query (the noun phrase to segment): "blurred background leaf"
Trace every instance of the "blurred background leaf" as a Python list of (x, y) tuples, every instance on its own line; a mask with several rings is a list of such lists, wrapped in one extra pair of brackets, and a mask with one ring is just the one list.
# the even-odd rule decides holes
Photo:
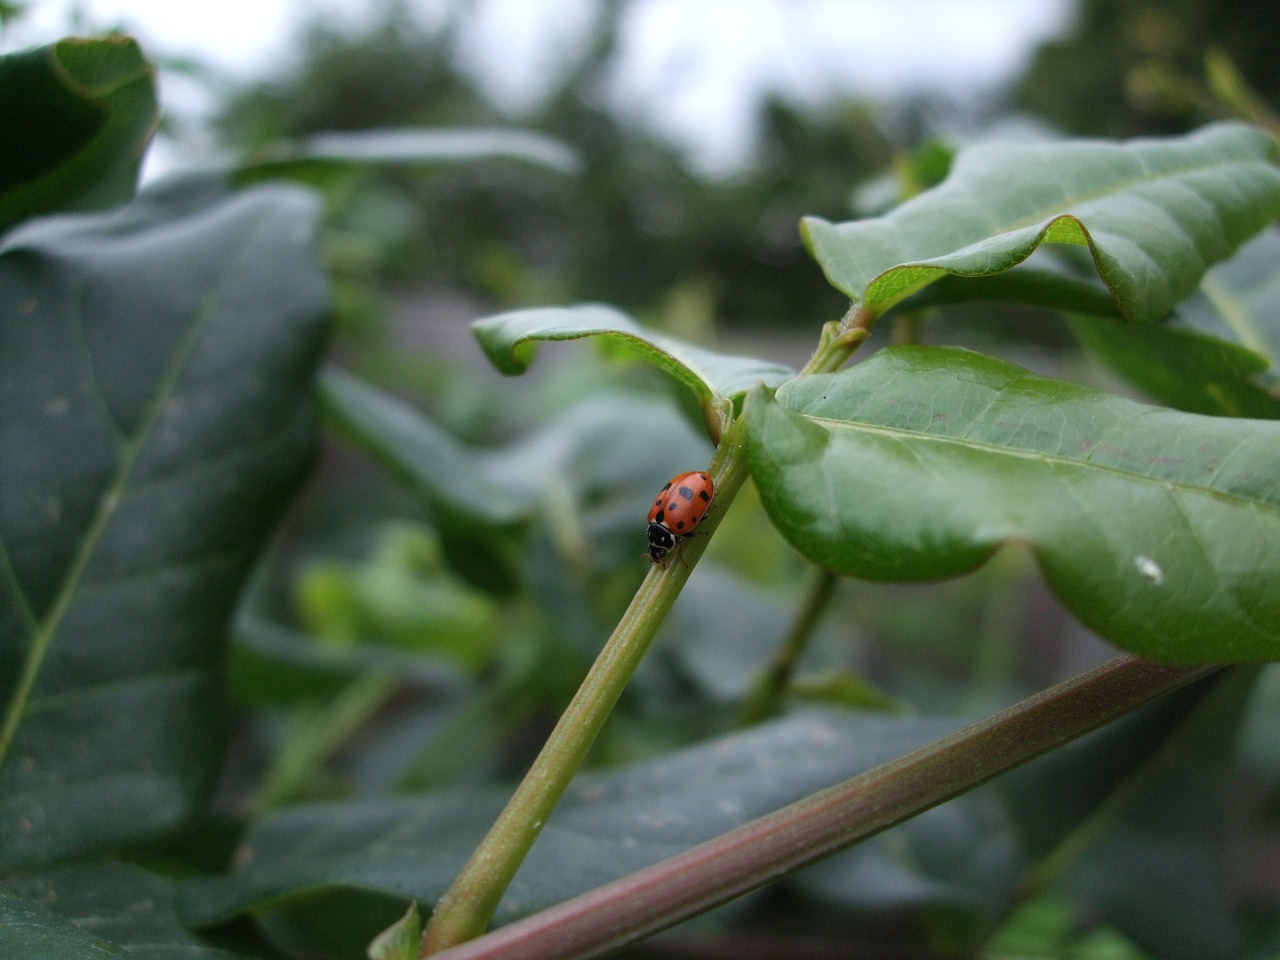
[(326, 342), (328, 295), (313, 246), (316, 208), (310, 195), (282, 185), (227, 195), (217, 184), (194, 182), (153, 189), (113, 213), (34, 221), (9, 233), (0, 249), (0, 381), (6, 450), (0, 536), (5, 548), (0, 625), (4, 710), (4, 765), (0, 769), (0, 833), (8, 865), (56, 863), (152, 838), (193, 816), (213, 788), (228, 730), (222, 672), (226, 628), (250, 566), (313, 462), (317, 429), (310, 384)]

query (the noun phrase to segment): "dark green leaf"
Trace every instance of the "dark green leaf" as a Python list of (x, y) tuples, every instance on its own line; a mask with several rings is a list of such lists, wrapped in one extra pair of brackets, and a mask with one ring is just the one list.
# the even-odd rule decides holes
[(1260, 131), (1237, 124), (1218, 124), (1176, 140), (1135, 140), (1124, 144), (1086, 141), (977, 146), (961, 152), (943, 184), (907, 202), (882, 218), (836, 224), (812, 217), (804, 221), (805, 240), (833, 285), (877, 314), (945, 275), (984, 277), (1011, 269), (1046, 242), (1087, 246), (1099, 273), (1125, 318), (1156, 321), (1193, 290), (1208, 266), (1223, 259), (1280, 214), (1280, 171), (1274, 165), (1276, 144)]
[(1072, 896), (1083, 914), (1111, 923), (1158, 956), (1175, 960), (1207, 960), (1239, 956), (1239, 938), (1228, 858), (1228, 830), (1235, 801), (1233, 786), (1234, 742), (1258, 672), (1255, 668), (1242, 668), (1206, 679), (997, 781), (1030, 857), (1040, 862), (1039, 881)]
[[(536, 910), (649, 864), (924, 743), (955, 727), (953, 720), (899, 719), (817, 711), (764, 725), (630, 768), (579, 777), (548, 823), (499, 908), (499, 923)], [(246, 867), (230, 877), (191, 881), (182, 896), (184, 914), (197, 925), (217, 923), (246, 910), (288, 900), (300, 901), (353, 888), (431, 904), (442, 893), (507, 798), (507, 790), (475, 788), (410, 797), (376, 799), (291, 809), (267, 819), (250, 835), (245, 846)]]
[(225, 717), (221, 668), (226, 630), (242, 581), (275, 520), (304, 477), (317, 440), (311, 378), (324, 346), (328, 293), (313, 247), (317, 204), (301, 189), (276, 187), (227, 196), (205, 183), (159, 187), (112, 214), (35, 221), (11, 232), (0, 248), (0, 609), (0, 861), (9, 865), (51, 862), (146, 839), (181, 822), (203, 800), (220, 766)]
[(271, 623), (259, 617), (242, 613), (236, 620), (231, 657), (231, 676), (233, 688), (242, 701), (259, 704), (274, 704), (329, 699), (360, 677), (371, 674), (398, 678), (403, 682), (441, 693), (456, 689), (463, 683), (458, 673), (441, 662), (377, 644), (337, 645), (319, 642), (316, 638)]
[(1280, 230), (1270, 229), (1244, 246), (1233, 258), (1208, 271), (1194, 294), (1178, 305), (1168, 323), (1154, 326), (1108, 323), (1094, 318), (1074, 317), (1071, 326), (1082, 342), (1133, 384), (1164, 403), (1191, 412), (1274, 419), (1280, 416), (1280, 401), (1274, 391), (1280, 380), (1280, 243)]
[(1072, 331), (1087, 349), (1104, 360), (1114, 371), (1153, 398), (1179, 410), (1210, 415), (1280, 420), (1280, 400), (1258, 383), (1269, 368), (1268, 361), (1251, 350), (1230, 341), (1192, 329), (1180, 323), (1136, 326), (1094, 317), (1076, 316), (1069, 318)]
[(1202, 417), (1155, 408), (1032, 375), (1014, 365), (954, 348), (901, 347), (884, 351), (846, 372), (793, 380), (774, 397), (759, 389), (746, 402), (750, 469), (772, 521), (795, 547), (814, 562), (842, 574), (878, 580), (917, 580), (952, 576), (974, 569), (1006, 542), (1026, 544), (1033, 550), (1051, 587), (1080, 620), (1117, 644), (1145, 656), (1183, 663), (1280, 658), (1280, 486), (1280, 426), (1273, 422)]
[(1272, 228), (1242, 248), (1234, 258), (1210, 271), (1203, 279), (1196, 294), (1178, 307), (1177, 320), (1191, 329), (1214, 336), (1247, 349), (1266, 360), (1269, 373), (1266, 379), (1273, 384), (1280, 379), (1280, 229)]
[(10, 960), (101, 960), (106, 957), (181, 957), (188, 960), (245, 960), (245, 955), (217, 948), (197, 937), (177, 920), (173, 905), (174, 889), (171, 881), (137, 867), (118, 863), (63, 868), (11, 881), (7, 892), (0, 890), (0, 954)]
[(890, 832), (873, 838), (793, 875), (785, 883), (804, 894), (808, 902), (869, 918), (912, 911), (927, 919), (935, 935), (945, 923), (949, 937), (970, 949), (1014, 898), (1025, 864), (1006, 813), (988, 792), (969, 794), (913, 818)]
[(133, 40), (121, 36), (102, 39), (67, 39), (52, 45), (0, 57), (0, 141), (6, 145), (0, 155), (0, 233), (29, 216), (66, 211), (102, 209), (124, 202), (133, 194), (142, 155), (159, 119), (152, 69)]
[(328, 419), (350, 439), (385, 466), (395, 477), (407, 483), (435, 509), (472, 525), (501, 526), (513, 523), (528, 515), (529, 503), (491, 480), (485, 469), (485, 463), (450, 435), (402, 401), (332, 366), (324, 372), (321, 382), (321, 396)]
[(578, 307), (529, 309), (497, 315), (477, 322), (472, 327), (490, 360), (503, 374), (522, 374), (532, 361), (538, 344), (544, 341), (560, 341), (601, 336), (625, 345), (690, 387), (701, 400), (720, 407), (726, 399), (740, 396), (758, 381), (773, 386), (794, 376), (794, 371), (779, 364), (748, 358), (725, 355), (694, 346), (644, 328), (627, 316), (609, 307), (598, 305), (583, 305)]
[(113, 957), (125, 958), (129, 955), (122, 949), (107, 942), (90, 931), (83, 930), (71, 921), (45, 904), (0, 890), (0, 954), (15, 960), (102, 960)]

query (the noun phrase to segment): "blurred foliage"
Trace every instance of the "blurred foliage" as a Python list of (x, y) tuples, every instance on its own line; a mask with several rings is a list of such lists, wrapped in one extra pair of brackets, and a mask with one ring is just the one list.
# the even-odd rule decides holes
[(1275, 56), (1275, 37), (1280, 34), (1280, 7), (1266, 0), (1176, 0), (1160, 3), (1143, 0), (1078, 0), (1073, 26), (1065, 37), (1045, 43), (1014, 90), (1014, 104), (1039, 115), (1067, 134), (1119, 137), (1182, 133), (1230, 112), (1207, 90), (1203, 80), (1206, 57), (1215, 52), (1234, 63), (1244, 80), (1273, 110), (1280, 101), (1280, 59)]
[(370, 267), (383, 277), (464, 288), (498, 307), (551, 300), (605, 300), (641, 314), (663, 308), (673, 290), (702, 290), (715, 316), (734, 322), (806, 327), (842, 313), (842, 298), (826, 285), (804, 252), (797, 227), (801, 214), (846, 217), (853, 185), (887, 165), (893, 151), (868, 106), (852, 102), (835, 103), (814, 114), (774, 96), (760, 105), (758, 142), (750, 165), (734, 175), (714, 179), (695, 172), (673, 146), (609, 108), (602, 93), (614, 59), (625, 3), (602, 4), (590, 38), (550, 92), (521, 118), (503, 116), (459, 66), (457, 22), (432, 30), (419, 25), (402, 2), (391, 2), (379, 23), (361, 34), (318, 21), (304, 28), (296, 69), (233, 96), (222, 116), (221, 129), (229, 142), (250, 151), (317, 132), (412, 125), (467, 126), (512, 122), (557, 137), (581, 153), (582, 171), (572, 179), (532, 175), (508, 163), (444, 170), (427, 177), (391, 173), (333, 187), (345, 235), (369, 237)]
[[(663, 479), (707, 460), (707, 443), (663, 376), (587, 346), (557, 345), (521, 383), (509, 386), (474, 358), (455, 362), (437, 342), (419, 342), (387, 319), (393, 300), (459, 315), (547, 301), (607, 300), (701, 343), (719, 321), (749, 335), (767, 327), (809, 344), (818, 325), (845, 308), (803, 249), (796, 223), (805, 214), (838, 220), (886, 208), (944, 178), (953, 154), (921, 122), (897, 145), (871, 106), (848, 99), (804, 109), (775, 95), (760, 102), (755, 150), (741, 171), (718, 178), (696, 172), (674, 146), (611, 109), (603, 97), (627, 3), (601, 3), (592, 35), (544, 97), (518, 119), (502, 114), (460, 65), (458, 22), (425, 29), (404, 0), (390, 0), (372, 27), (360, 33), (319, 21), (302, 28), (294, 67), (231, 98), (220, 120), (223, 139), (251, 159), (317, 132), (517, 124), (557, 138), (580, 154), (581, 171), (571, 176), (501, 158), (423, 169), (336, 167), (307, 174), (329, 203), (324, 242), (346, 340), (382, 346), (378, 383), (413, 387), (432, 413), (410, 425), (433, 469), (474, 467), (520, 487), (530, 517), (482, 532), (475, 518), (416, 489), (411, 463), (371, 464), (341, 442), (332, 442), (312, 494), (303, 500), (240, 614), (229, 672), (242, 717), (219, 808), (238, 818), (300, 801), (508, 781), (522, 772), (645, 572), (640, 517)], [(836, 702), (867, 715), (978, 714), (1071, 673), (1105, 654), (1101, 642), (1064, 616), (1026, 553), (1006, 551), (977, 573), (938, 584), (879, 585), (842, 581), (786, 690), (787, 708), (808, 701)], [(733, 728), (807, 591), (807, 568), (771, 525), (748, 483), (595, 748), (595, 767), (638, 761)], [(1265, 98), (1276, 100), (1268, 5), (1084, 3), (1077, 38), (1048, 44), (1020, 89), (1020, 100), (1066, 130), (1096, 133), (1146, 132), (1192, 126), (1210, 102), (1180, 86), (1182, 112), (1154, 114), (1130, 94), (1153, 54), (1179, 77), (1200, 75), (1203, 42), (1218, 42)], [(1039, 896), (1006, 918), (988, 947), (991, 954), (1137, 960), (1145, 955), (1113, 928), (1079, 916), (1077, 905)], [(817, 911), (836, 888), (830, 874), (779, 907), (776, 894), (739, 906), (771, 933), (791, 933), (810, 910), (823, 936), (862, 938), (867, 914)], [(1279, 794), (1270, 702), (1246, 730), (1263, 797), (1244, 830), (1274, 829)], [(876, 917), (885, 927), (946, 926), (950, 915), (931, 892)], [(988, 308), (953, 311), (938, 322), (948, 337), (1004, 332)], [(367, 455), (381, 440), (367, 425), (338, 415), (331, 391), (326, 416), (345, 441)], [(1276, 942), (1273, 883), (1257, 891), (1259, 941)], [(463, 502), (487, 490), (461, 474), (443, 484)], [(885, 894), (884, 880), (916, 869), (910, 862), (871, 876), (864, 889)], [(1005, 837), (1007, 825), (977, 825), (942, 836)], [(1008, 311), (1025, 330), (1049, 327), (1041, 313)], [(955, 882), (952, 901), (971, 895)]]

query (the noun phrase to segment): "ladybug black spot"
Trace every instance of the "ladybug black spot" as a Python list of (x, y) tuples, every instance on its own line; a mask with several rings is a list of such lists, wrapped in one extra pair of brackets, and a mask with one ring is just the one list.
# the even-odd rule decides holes
[(665, 523), (665, 515), (664, 511), (660, 510), (654, 515), (653, 522), (660, 524)]
[(709, 502), (710, 498), (706, 491), (704, 490), (699, 492), (699, 497), (705, 502)]
[(690, 488), (685, 486), (678, 487), (678, 492), (681, 497), (686, 500), (692, 500), (694, 494)]
[(683, 530), (686, 525), (685, 521), (681, 520), (676, 525), (677, 530)]

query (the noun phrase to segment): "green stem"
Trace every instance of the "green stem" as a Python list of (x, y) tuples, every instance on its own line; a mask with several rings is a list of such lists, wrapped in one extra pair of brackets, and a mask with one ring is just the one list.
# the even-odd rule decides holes
[(1215, 671), (1217, 667), (1181, 667), (1161, 665), (1122, 656), (941, 739), (663, 861), (439, 955), (435, 960), (570, 960), (597, 955), (663, 929), (759, 887), (784, 874), (851, 845), (963, 793), (1016, 766), (1098, 728), (1121, 715)]
[(834, 573), (819, 569), (816, 573), (791, 629), (769, 663), (753, 684), (742, 709), (740, 724), (745, 725), (754, 723), (776, 714), (780, 709), (784, 695), (798, 663), (806, 650), (819, 622), (830, 604), (838, 579)]
[(254, 816), (258, 816), (299, 798), (308, 783), (314, 782), (324, 761), (345, 743), (385, 705), (399, 685), (395, 678), (371, 672), (354, 680), (336, 697), (322, 706), (300, 710), (293, 715), (277, 758), (265, 776), (253, 805)]
[[(589, 750), (670, 609), (724, 513), (747, 476), (743, 423), (739, 418), (717, 437), (717, 451), (708, 470), (714, 482), (716, 507), (699, 528), (702, 535), (688, 540), (682, 561), (653, 567), (513, 796), (436, 907), (421, 940), (420, 958), (460, 944), (484, 933), (504, 893)], [(800, 375), (837, 370), (868, 335), (874, 316), (855, 304), (841, 321), (825, 325), (818, 347)], [(713, 436), (718, 433), (722, 419), (714, 425)]]
[[(423, 935), (420, 957), (475, 938), (485, 931), (506, 888), (578, 769), (706, 546), (707, 535), (688, 540), (684, 563), (672, 562), (666, 568), (654, 565), (543, 747), (498, 819), (438, 904)], [(708, 535), (712, 532), (747, 475), (740, 423), (727, 430), (709, 469), (715, 485), (715, 508), (701, 526)]]

